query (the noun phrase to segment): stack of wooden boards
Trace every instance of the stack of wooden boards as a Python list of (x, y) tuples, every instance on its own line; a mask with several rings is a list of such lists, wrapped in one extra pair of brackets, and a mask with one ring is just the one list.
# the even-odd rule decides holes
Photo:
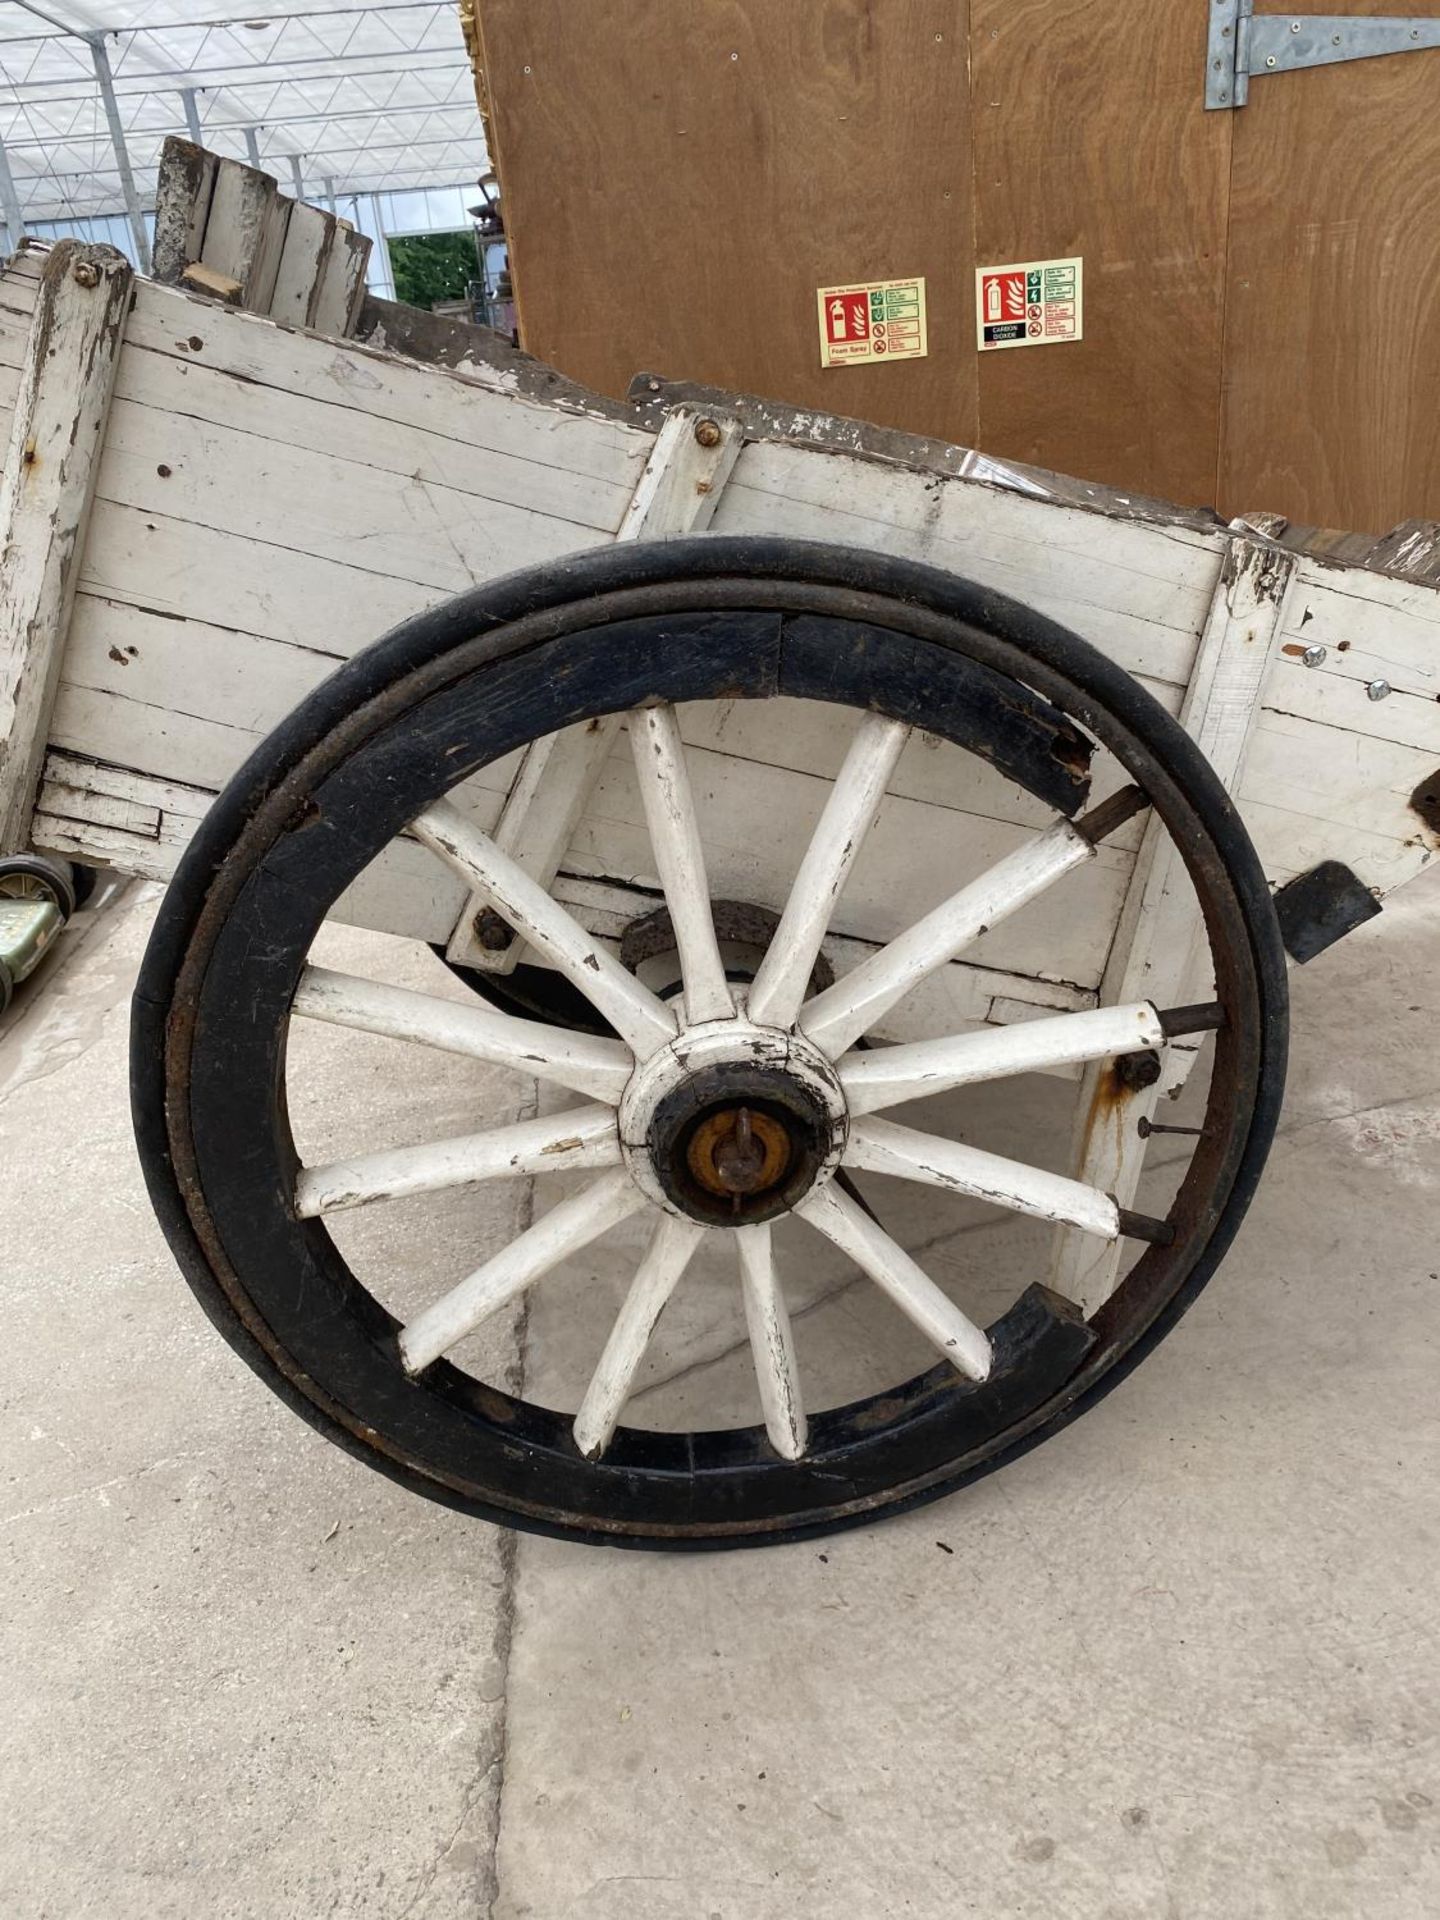
[(157, 189), (154, 278), (291, 325), (343, 337), (352, 330), (363, 298), (371, 241), (333, 213), (281, 194), (274, 179), (260, 171), (173, 136), (164, 143)]

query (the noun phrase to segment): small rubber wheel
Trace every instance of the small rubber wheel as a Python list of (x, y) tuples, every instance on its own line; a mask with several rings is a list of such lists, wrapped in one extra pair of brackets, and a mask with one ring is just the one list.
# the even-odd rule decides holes
[[(585, 1541), (674, 1549), (763, 1544), (850, 1526), (948, 1492), (1054, 1433), (1134, 1366), (1196, 1296), (1235, 1235), (1267, 1155), (1283, 1087), (1287, 1020), (1284, 957), (1263, 873), (1230, 801), (1189, 737), (1132, 678), (1070, 632), (992, 591), (899, 559), (777, 540), (709, 538), (616, 547), (484, 586), (399, 627), (320, 686), (248, 762), (203, 820), (162, 905), (134, 1000), (132, 1077), (135, 1124), (155, 1209), (192, 1287), (230, 1344), (314, 1427), (404, 1485), (483, 1518)], [(928, 990), (959, 955), (1075, 875), (1120, 895), (1147, 821), (1174, 843), (1202, 915), (1215, 999), (1185, 1008), (1074, 1005), (1043, 1020), (960, 1031)], [(649, 855), (630, 849), (628, 872), (660, 876), (682, 980), (668, 999), (621, 963), (614, 925), (535, 886), (483, 830), (470, 777), (536, 738), (624, 713)], [(1026, 1157), (926, 1129), (919, 1101), (1037, 1066), (1145, 1078), (1176, 1039), (1207, 1033), (1215, 1046), (1196, 1128), (1166, 1160), (1172, 1198), (1148, 1216)], [(312, 966), (310, 946), (338, 897), (402, 834), (484, 898), (597, 1014), (597, 1033)], [(286, 1059), (293, 1023), (316, 1021), (385, 1037), (397, 1074), (422, 1091), (435, 1047), (521, 1068), (579, 1100), (563, 1112), (478, 1134), (305, 1164), (289, 1120)], [(726, 842), (682, 730), (775, 699), (782, 746), (805, 737), (804, 702), (842, 743), (806, 817), (765, 821), (766, 854), (786, 872), (778, 929), (744, 987), (726, 972), (706, 864)], [(995, 1313), (977, 1317), (926, 1269), (926, 1236), (890, 1234), (870, 1177), (938, 1205), (963, 1194), (1004, 1222), (1044, 1221), (1138, 1256), (1098, 1303), (1061, 1297), (1042, 1256)], [(463, 1276), (439, 1277), (418, 1307), (352, 1270), (335, 1216), (373, 1202), (531, 1174), (556, 1203)], [(468, 1335), (616, 1234), (639, 1247), (608, 1338), (600, 1333), (566, 1403), (552, 1406), (470, 1368)], [(743, 1306), (751, 1423), (663, 1431), (624, 1420), (638, 1374), (698, 1248)], [(844, 1260), (927, 1358), (918, 1371), (829, 1405), (807, 1380), (809, 1323), (791, 1326), (785, 1295), (812, 1256)], [(896, 781), (936, 781), (935, 743), (991, 782), (1003, 820), (964, 811), (902, 891), (866, 881), (876, 933), (843, 889)], [(1071, 915), (1085, 895), (1065, 892), (1036, 910)], [(743, 847), (713, 888), (733, 901)], [(1041, 1082), (1068, 1106), (1074, 1081)]]
[(58, 908), (64, 921), (68, 921), (76, 910), (77, 902), (74, 874), (69, 862), (34, 853), (20, 853), (0, 857), (0, 898), (16, 900), (41, 900), (50, 902)]

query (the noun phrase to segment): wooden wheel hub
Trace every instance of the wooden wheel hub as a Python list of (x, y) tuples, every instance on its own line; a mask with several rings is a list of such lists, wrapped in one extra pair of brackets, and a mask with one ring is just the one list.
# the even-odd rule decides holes
[(760, 1028), (737, 1018), (685, 1027), (673, 1042), (639, 1064), (622, 1098), (619, 1115), (622, 1152), (627, 1166), (647, 1197), (671, 1213), (711, 1226), (741, 1226), (777, 1217), (834, 1174), (846, 1139), (847, 1115), (843, 1094), (831, 1064), (800, 1034)]

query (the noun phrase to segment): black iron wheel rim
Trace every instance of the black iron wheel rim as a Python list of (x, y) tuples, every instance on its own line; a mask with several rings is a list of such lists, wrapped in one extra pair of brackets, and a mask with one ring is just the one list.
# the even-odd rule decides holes
[[(194, 1288), (222, 1331), (288, 1402), (333, 1439), (406, 1484), (465, 1510), (545, 1531), (624, 1544), (703, 1547), (791, 1538), (865, 1520), (950, 1490), (1045, 1436), (1114, 1384), (1183, 1311), (1218, 1262), (1253, 1192), (1279, 1109), (1285, 1046), (1284, 968), (1265, 882), (1231, 805), (1187, 737), (1125, 673), (1077, 638), (1006, 598), (911, 563), (788, 542), (714, 539), (606, 552), (491, 585), (405, 625), (340, 671), (258, 751), (205, 820), (165, 902), (137, 990), (133, 1071), (137, 1130), (156, 1209)], [(1216, 1082), (1229, 1089), (1235, 1111), (1191, 1163), (1202, 1173), (1172, 1249), (1149, 1249), (1078, 1348), (1052, 1305), (1027, 1294), (993, 1332), (998, 1350), (1049, 1341), (1050, 1367), (1039, 1402), (1001, 1406), (980, 1443), (958, 1413), (954, 1376), (940, 1367), (908, 1384), (898, 1416), (895, 1392), (818, 1416), (809, 1463), (779, 1463), (756, 1428), (682, 1437), (623, 1428), (603, 1463), (580, 1461), (563, 1416), (506, 1397), (442, 1362), (401, 1391), (444, 1409), (457, 1434), (522, 1461), (510, 1476), (479, 1478), (380, 1391), (356, 1352), (337, 1374), (282, 1334), (287, 1316), (248, 1279), (300, 1239), (330, 1291), (326, 1313), (348, 1316), (348, 1332), (375, 1356), (393, 1342), (394, 1322), (348, 1272), (322, 1227), (289, 1219), (247, 1236), (215, 1182), (215, 1154), (235, 1160), (235, 1139), (217, 1142), (210, 1118), (226, 1074), (256, 1069), (256, 1056), (212, 1046), (206, 997), (235, 997), (225, 944), (241, 910), (287, 929), (296, 974), (310, 940), (295, 933), (324, 915), (322, 861), (294, 857), (297, 835), (313, 829), (315, 789), (354, 769), (424, 703), (517, 664), (533, 675), (544, 649), (601, 626), (610, 638), (622, 618), (654, 623), (657, 640), (697, 608), (739, 624), (749, 612), (860, 621), (1006, 674), (1058, 705), (1139, 775), (1196, 879), (1232, 1020), (1218, 1040)], [(283, 1016), (269, 1074), (270, 1111), (237, 1161), (242, 1181), (293, 1182), (294, 1160), (283, 1109)], [(434, 791), (371, 822), (377, 846), (435, 795)], [(540, 730), (514, 739), (488, 735), (490, 750), (451, 772), (456, 780)], [(697, 693), (684, 685), (652, 688), (677, 700), (716, 696), (713, 683)], [(646, 668), (661, 675), (685, 656), (663, 646)], [(285, 980), (269, 979), (264, 991), (288, 1008)], [(884, 687), (851, 704), (885, 706)]]

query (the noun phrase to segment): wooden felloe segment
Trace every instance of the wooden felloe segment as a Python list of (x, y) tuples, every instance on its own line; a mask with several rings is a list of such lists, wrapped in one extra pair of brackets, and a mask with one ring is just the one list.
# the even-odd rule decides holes
[(0, 852), (24, 848), (49, 737), (54, 698), (61, 676), (66, 635), (78, 581), (132, 279), (131, 267), (116, 250), (62, 241), (47, 255), (41, 274), (0, 489)]
[(332, 214), (283, 195), (271, 176), (172, 136), (164, 144), (157, 189), (155, 278), (281, 321), (341, 337), (351, 332), (361, 303), (371, 242)]

